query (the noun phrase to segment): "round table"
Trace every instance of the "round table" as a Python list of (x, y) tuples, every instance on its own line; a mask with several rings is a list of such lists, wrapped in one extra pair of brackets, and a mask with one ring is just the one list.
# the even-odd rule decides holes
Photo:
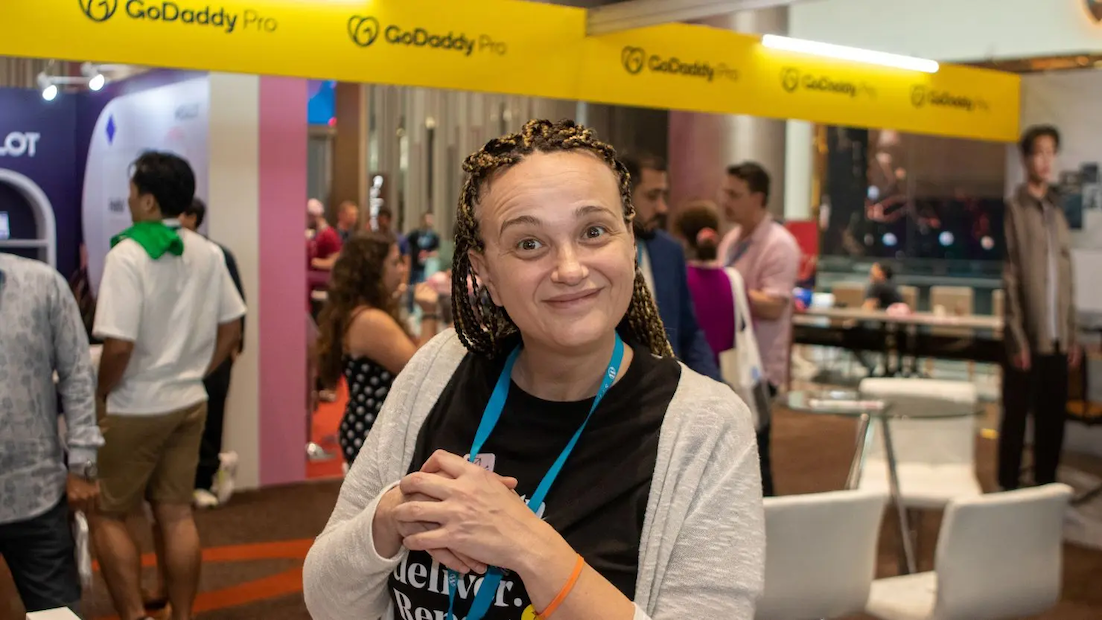
[(858, 419), (857, 441), (845, 488), (854, 489), (859, 484), (870, 436), (873, 429), (870, 423), (873, 418), (879, 419), (888, 467), (890, 495), (898, 513), (903, 560), (900, 567), (907, 575), (915, 572), (914, 543), (899, 486), (896, 457), (893, 446), (889, 421), (896, 419), (939, 419), (973, 417), (981, 413), (982, 409), (975, 403), (965, 403), (931, 397), (895, 396), (889, 398), (871, 397), (852, 390), (833, 390), (813, 391), (796, 390), (779, 396), (776, 403), (793, 411), (808, 414), (853, 417)]

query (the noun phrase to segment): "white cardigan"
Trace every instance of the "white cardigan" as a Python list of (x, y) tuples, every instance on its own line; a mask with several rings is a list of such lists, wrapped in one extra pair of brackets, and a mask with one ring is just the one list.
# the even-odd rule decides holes
[[(726, 386), (682, 367), (681, 379), (663, 421), (656, 463), (642, 532), (635, 597), (635, 620), (669, 620), (700, 619), (753, 620), (756, 600), (763, 588), (765, 539), (760, 476), (755, 434), (747, 406)], [(304, 566), (304, 596), (309, 611), (314, 620), (354, 620), (395, 619), (386, 583), (405, 553), (389, 559), (380, 557), (373, 544), (372, 524), (379, 498), (406, 474), (423, 423), (467, 351), (452, 330), (448, 329), (422, 348), (399, 375), (373, 428), (345, 482), (329, 522), (310, 550)]]

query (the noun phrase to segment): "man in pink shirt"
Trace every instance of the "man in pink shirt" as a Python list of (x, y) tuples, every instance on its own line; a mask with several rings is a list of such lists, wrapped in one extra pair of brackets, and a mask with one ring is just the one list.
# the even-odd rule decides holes
[[(792, 292), (796, 284), (801, 253), (796, 240), (784, 226), (773, 220), (767, 209), (771, 177), (758, 163), (748, 162), (729, 167), (722, 186), (721, 205), (725, 215), (735, 226), (724, 238), (718, 249), (718, 258), (722, 264), (737, 269), (745, 281), (755, 334), (762, 359), (763, 368), (772, 396), (787, 382), (789, 347), (791, 334)], [(763, 416), (758, 435), (763, 491), (766, 496), (774, 495), (770, 461), (770, 420)]]

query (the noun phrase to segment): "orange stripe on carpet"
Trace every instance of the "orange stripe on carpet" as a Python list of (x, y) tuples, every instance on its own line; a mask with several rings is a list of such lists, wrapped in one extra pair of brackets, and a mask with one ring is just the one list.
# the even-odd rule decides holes
[[(202, 593), (197, 597), (193, 611), (198, 613), (240, 606), (263, 600), (296, 593), (302, 591), (303, 568), (298, 566), (281, 573), (216, 591)], [(93, 620), (119, 620), (118, 616), (103, 616)]]
[(303, 569), (301, 565), (281, 573), (235, 586), (212, 592), (202, 593), (198, 596), (194, 609), (196, 613), (244, 605), (254, 602), (286, 595), (301, 592), (303, 580)]
[[(296, 567), (280, 573), (215, 591), (199, 593), (194, 608), (196, 613), (244, 605), (302, 591), (303, 563), (314, 539), (300, 539), (296, 540), (235, 545), (203, 549), (202, 556), (204, 564), (213, 564), (256, 560), (291, 559), (300, 561)], [(157, 566), (155, 554), (143, 554), (142, 565), (148, 568)], [(105, 616), (94, 620), (118, 620), (118, 616)], [(93, 570), (99, 570), (97, 562)]]
[[(315, 539), (299, 539), (297, 540), (256, 543), (207, 548), (202, 550), (202, 561), (211, 563), (274, 559), (304, 559)], [(142, 554), (141, 563), (144, 568), (151, 568), (156, 566), (156, 556), (152, 553)], [(100, 571), (98, 560), (93, 563), (93, 571)]]

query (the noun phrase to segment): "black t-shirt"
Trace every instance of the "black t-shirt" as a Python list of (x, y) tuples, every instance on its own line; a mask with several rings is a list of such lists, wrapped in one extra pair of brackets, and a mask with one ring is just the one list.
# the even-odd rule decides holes
[[(594, 568), (629, 598), (634, 598), (641, 533), (655, 464), (662, 421), (680, 378), (680, 367), (674, 360), (654, 358), (645, 348), (633, 347), (635, 357), (618, 382), (608, 390), (538, 512)], [(575, 402), (549, 402), (534, 397), (512, 384), (499, 422), (479, 454), (493, 456), (493, 472), (518, 478), (517, 493), (529, 497), (587, 416), (593, 399)], [(418, 471), (437, 448), (459, 455), (467, 455), (486, 405), (505, 362), (467, 354), (421, 428), (409, 471)], [(427, 552), (410, 552), (388, 580), (398, 619), (445, 618), (448, 606), (446, 568), (434, 562)], [(527, 620), (535, 616), (520, 577), (506, 572), (485, 620)], [(479, 575), (460, 576), (454, 610), (457, 617), (464, 619), (474, 598), (474, 585)]]
[(878, 308), (885, 309), (896, 303), (900, 303), (904, 301), (900, 293), (896, 287), (892, 282), (884, 281), (886, 282), (873, 282), (868, 288), (866, 294), (866, 299), (876, 299)]

